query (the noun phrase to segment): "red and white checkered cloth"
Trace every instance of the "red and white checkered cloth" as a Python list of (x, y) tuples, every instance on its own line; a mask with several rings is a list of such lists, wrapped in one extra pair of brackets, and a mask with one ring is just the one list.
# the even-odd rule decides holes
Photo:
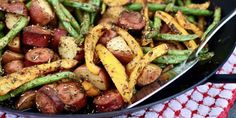
[[(128, 115), (118, 116), (114, 118), (125, 118), (129, 117), (134, 118), (226, 118), (230, 109), (233, 105), (235, 100), (236, 100), (236, 83), (226, 83), (228, 84), (222, 83), (215, 84), (211, 83), (206, 83), (206, 84), (198, 86), (191, 90), (177, 97), (160, 104), (158, 104), (146, 109), (138, 111)], [(231, 74), (236, 73), (236, 50), (235, 48), (234, 52), (227, 61), (222, 68), (217, 71), (217, 74)], [(16, 118), (17, 116), (10, 114), (6, 114), (2, 112), (0, 112), (0, 118)]]
[[(138, 111), (128, 115), (129, 117), (136, 118), (171, 118), (226, 118), (230, 109), (233, 105), (235, 100), (236, 100), (236, 83), (226, 83), (228, 84), (222, 83), (215, 84), (211, 83), (206, 83), (206, 84), (198, 86), (191, 90), (177, 97), (160, 104), (158, 104), (146, 109)], [(228, 60), (223, 66), (222, 68), (217, 71), (217, 74), (231, 74), (236, 73), (236, 48), (233, 53)], [(118, 118), (127, 118), (127, 114), (122, 116), (115, 117)]]

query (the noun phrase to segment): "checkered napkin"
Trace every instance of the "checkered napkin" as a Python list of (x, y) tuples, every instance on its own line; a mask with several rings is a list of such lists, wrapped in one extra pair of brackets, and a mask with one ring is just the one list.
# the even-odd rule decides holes
[[(236, 100), (236, 83), (226, 83), (228, 84), (222, 83), (215, 84), (213, 83), (206, 83), (206, 84), (198, 86), (191, 90), (177, 97), (163, 103), (158, 104), (146, 109), (135, 112), (131, 114), (114, 117), (117, 118), (125, 118), (129, 117), (134, 118), (226, 118), (230, 109), (233, 105), (235, 100)], [(236, 73), (236, 50), (235, 48), (234, 52), (229, 59), (224, 65), (222, 68), (217, 71), (217, 74), (231, 74)], [(0, 118), (17, 118), (18, 116), (11, 114), (6, 114), (2, 112), (0, 112)]]
[[(146, 109), (138, 111), (128, 115), (118, 116), (115, 118), (127, 118), (125, 117), (146, 118), (226, 118), (230, 109), (233, 105), (235, 100), (236, 100), (236, 83), (226, 83), (228, 84), (222, 83), (215, 84), (213, 83), (206, 83), (206, 84), (198, 86), (191, 90), (177, 97), (163, 103), (158, 104)], [(233, 53), (228, 60), (221, 69), (218, 70), (216, 74), (231, 74), (236, 73), (236, 48)]]

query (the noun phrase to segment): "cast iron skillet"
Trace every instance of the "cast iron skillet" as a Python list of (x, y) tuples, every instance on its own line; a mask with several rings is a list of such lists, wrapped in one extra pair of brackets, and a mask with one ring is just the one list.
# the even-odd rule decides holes
[[(208, 44), (209, 44), (210, 51), (214, 51), (215, 55), (210, 61), (204, 62), (200, 62), (191, 69), (180, 78), (175, 81), (161, 91), (156, 94), (152, 97), (139, 105), (133, 108), (129, 109), (123, 109), (119, 111), (109, 112), (105, 113), (83, 114), (69, 114), (53, 115), (49, 115), (36, 112), (28, 111), (24, 112), (11, 109), (6, 107), (0, 106), (0, 111), (20, 116), (27, 117), (63, 117), (67, 118), (72, 117), (110, 117), (119, 115), (126, 114), (160, 103), (177, 96), (186, 92), (196, 86), (205, 82), (209, 79), (212, 75), (217, 78), (222, 78), (222, 74), (221, 77), (216, 77), (219, 75), (214, 75), (216, 71), (228, 58), (231, 54), (235, 46), (236, 38), (236, 17), (232, 19), (219, 31), (217, 33), (213, 38)], [(233, 10), (236, 6), (236, 0), (211, 0), (212, 4), (211, 8), (218, 6), (222, 8), (222, 16), (224, 16)], [(210, 81), (212, 82), (216, 82), (213, 80), (222, 81), (224, 80), (222, 79), (217, 79), (211, 78)], [(233, 81), (232, 77), (226, 77), (229, 78), (226, 82), (230, 81), (231, 82)], [(204, 2), (200, 0), (196, 1), (202, 2)]]

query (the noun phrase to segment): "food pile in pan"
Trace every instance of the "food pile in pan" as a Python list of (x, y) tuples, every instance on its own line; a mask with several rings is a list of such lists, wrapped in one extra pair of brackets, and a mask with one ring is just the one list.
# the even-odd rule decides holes
[[(138, 90), (144, 86), (148, 85), (157, 80), (160, 75), (187, 59), (191, 53), (207, 35), (210, 31), (220, 20), (221, 12), (221, 8), (216, 8), (212, 11), (208, 10), (210, 5), (210, 1), (202, 3), (194, 3), (189, 0), (125, 0), (22, 0), (0, 0), (0, 53), (1, 57), (0, 98), (1, 103), (14, 99), (14, 108), (19, 110), (36, 109), (43, 113), (57, 114), (60, 113), (77, 113), (89, 107), (97, 112), (107, 112), (121, 109), (132, 103), (133, 97)], [(200, 55), (201, 60), (208, 60), (214, 55), (206, 46)]]

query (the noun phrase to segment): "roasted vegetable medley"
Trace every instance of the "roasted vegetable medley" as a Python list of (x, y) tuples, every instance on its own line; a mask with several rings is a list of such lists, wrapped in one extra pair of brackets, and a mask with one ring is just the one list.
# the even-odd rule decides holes
[[(168, 71), (178, 64), (186, 60), (191, 53), (206, 37), (211, 30), (219, 23), (221, 16), (221, 8), (214, 8), (208, 9), (212, 2), (208, 1), (201, 3), (195, 3), (190, 0), (93, 0), (0, 0), (0, 53), (1, 57), (0, 74), (0, 104), (8, 101), (14, 99), (14, 108), (19, 110), (38, 109), (39, 112), (52, 114), (65, 113), (78, 113), (89, 106), (94, 112), (107, 112), (122, 109), (133, 102), (137, 91), (155, 81), (159, 81), (163, 84), (169, 80), (158, 80), (158, 77), (163, 73)], [(207, 45), (200, 54), (200, 60), (208, 60), (215, 54), (209, 51)]]

